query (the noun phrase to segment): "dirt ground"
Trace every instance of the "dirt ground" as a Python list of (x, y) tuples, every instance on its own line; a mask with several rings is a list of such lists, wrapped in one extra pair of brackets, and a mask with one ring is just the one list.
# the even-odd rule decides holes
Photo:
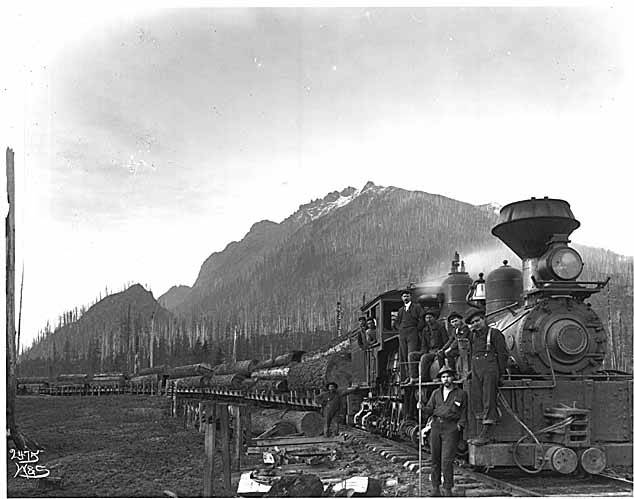
[[(14, 477), (17, 467), (9, 456), (7, 464), (8, 497), (168, 497), (164, 491), (171, 491), (179, 497), (201, 497), (203, 488), (204, 435), (192, 429), (184, 430), (182, 420), (168, 417), (169, 401), (165, 397), (124, 395), (97, 397), (64, 397), (24, 396), (18, 397), (16, 406), (19, 429), (38, 442), (43, 449), (38, 463), (51, 471), (50, 476), (63, 478), (63, 488), (42, 490), (35, 488), (39, 480)], [(382, 481), (382, 496), (416, 496), (416, 475), (364, 448), (349, 444), (353, 451), (347, 462), (336, 462), (332, 466), (342, 479), (354, 475), (370, 476)], [(223, 489), (220, 482), (215, 485), (216, 496), (235, 496), (235, 492)], [(239, 478), (239, 471), (233, 474), (234, 490)], [(252, 467), (262, 467), (260, 461)], [(430, 488), (426, 480), (425, 489)]]
[(7, 470), (8, 497), (166, 497), (162, 490), (169, 490), (181, 497), (196, 497), (201, 495), (204, 446), (202, 435), (190, 430), (184, 430), (180, 421), (167, 416), (169, 401), (163, 397), (123, 396), (98, 397), (61, 397), (27, 396), (17, 398), (16, 409), (19, 429), (38, 442), (44, 451), (39, 454), (39, 464), (50, 470), (50, 477), (62, 477), (64, 487), (60, 490), (39, 490), (35, 488), (38, 480), (14, 477), (17, 467), (8, 455)]

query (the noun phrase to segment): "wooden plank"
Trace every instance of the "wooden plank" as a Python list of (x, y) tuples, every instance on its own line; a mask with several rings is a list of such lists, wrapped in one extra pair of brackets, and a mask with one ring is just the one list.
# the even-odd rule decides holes
[(274, 438), (252, 439), (256, 446), (274, 446), (297, 445), (302, 445), (320, 443), (342, 443), (346, 441), (343, 435), (339, 435), (334, 437), (282, 437)]
[(203, 473), (203, 497), (213, 497), (214, 487), (213, 488), (214, 466), (215, 442), (215, 403), (209, 406), (209, 412), (207, 412), (207, 423), (205, 426), (205, 461)]
[(225, 404), (220, 404), (218, 407), (221, 426), (221, 443), (223, 458), (223, 483), (226, 491), (229, 492), (231, 489), (231, 462), (230, 443), (229, 420), (228, 406)]

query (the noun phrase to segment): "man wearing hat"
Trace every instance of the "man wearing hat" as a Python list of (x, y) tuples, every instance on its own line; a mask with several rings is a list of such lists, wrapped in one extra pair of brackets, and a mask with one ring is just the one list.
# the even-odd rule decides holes
[(430, 368), (435, 358), (438, 357), (440, 366), (444, 365), (443, 349), (448, 347), (450, 343), (448, 334), (446, 329), (442, 323), (438, 321), (438, 312), (435, 310), (427, 310), (424, 316), (425, 324), (422, 331), (421, 338), (421, 351), (422, 355), (420, 376), (422, 381), (431, 381)]
[(343, 400), (341, 395), (338, 390), (338, 385), (334, 382), (330, 382), (326, 384), (327, 390), (317, 395), (316, 400), (322, 407), (322, 411), (324, 419), (324, 436), (329, 437), (333, 433), (337, 435), (339, 431), (339, 415), (343, 406)]
[(483, 445), (489, 441), (492, 427), (498, 421), (497, 396), (497, 387), (505, 371), (507, 362), (509, 356), (504, 336), (500, 331), (487, 325), (484, 311), (478, 309), (473, 309), (466, 314), (465, 320), (471, 327), (471, 359), (472, 377), (470, 397), (473, 409), (478, 425), (478, 437), (470, 440), (469, 442), (476, 445)]
[[(406, 369), (405, 368), (406, 364), (409, 360), (409, 352), (416, 352), (420, 350), (420, 340), (419, 333), (423, 327), (424, 317), (424, 313), (420, 304), (411, 302), (411, 295), (410, 291), (406, 290), (401, 295), (403, 305), (399, 310), (394, 325), (395, 329), (399, 332), (399, 357), (401, 365), (400, 373), (401, 379), (405, 378)], [(409, 377), (405, 381), (406, 384), (418, 377), (418, 362), (409, 363)]]
[(454, 385), (455, 371), (445, 365), (439, 372), (441, 386), (433, 391), (423, 411), (426, 417), (432, 416), (430, 447), (432, 464), (431, 468), (432, 496), (440, 496), (441, 473), (443, 480), (444, 496), (452, 496), (453, 478), (453, 463), (456, 453), (461, 431), (465, 428), (467, 420), (467, 395), (462, 389)]
[(464, 376), (469, 370), (468, 359), (466, 355), (462, 358), (467, 363), (462, 365), (460, 369), (457, 368), (456, 363), (461, 351), (467, 349), (470, 343), (471, 332), (468, 326), (464, 323), (463, 316), (459, 312), (453, 311), (448, 315), (447, 320), (451, 328), (449, 335), (451, 339), (449, 346), (443, 350), (444, 356), (448, 365), (455, 370), (457, 375)]

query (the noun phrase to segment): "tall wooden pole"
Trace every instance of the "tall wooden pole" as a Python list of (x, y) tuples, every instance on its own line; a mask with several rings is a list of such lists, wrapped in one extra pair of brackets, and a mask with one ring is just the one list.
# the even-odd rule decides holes
[(7, 190), (9, 209), (5, 224), (6, 248), (6, 338), (7, 360), (7, 406), (6, 411), (8, 435), (13, 438), (16, 430), (15, 425), (16, 374), (15, 311), (15, 302), (14, 298), (15, 288), (15, 191), (14, 164), (14, 151), (7, 147), (6, 154), (6, 166)]

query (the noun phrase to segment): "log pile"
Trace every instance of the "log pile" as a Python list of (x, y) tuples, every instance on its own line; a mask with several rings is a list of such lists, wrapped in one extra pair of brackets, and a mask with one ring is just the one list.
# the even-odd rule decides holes
[(289, 371), (290, 367), (288, 366), (286, 367), (274, 367), (266, 369), (260, 369), (252, 373), (250, 377), (260, 380), (282, 380), (287, 378)]
[(180, 388), (202, 388), (207, 386), (207, 382), (208, 378), (204, 376), (193, 376), (187, 377), (178, 378), (177, 385)]
[(273, 380), (261, 379), (252, 379), (253, 383), (247, 388), (259, 392), (264, 391), (279, 394), (288, 392), (288, 383), (286, 379)]
[(307, 362), (296, 363), (290, 366), (288, 374), (288, 386), (289, 390), (305, 390), (325, 389), (327, 383), (336, 382), (339, 388), (344, 388), (348, 386), (351, 380), (352, 364), (349, 358), (345, 355), (338, 354), (320, 358)]
[(162, 374), (168, 371), (168, 367), (165, 365), (160, 365), (160, 366), (144, 368), (139, 370), (137, 374), (137, 376), (142, 376), (154, 374)]
[(85, 383), (89, 381), (89, 377), (88, 374), (59, 374), (57, 378), (58, 382), (71, 383)]
[(224, 363), (217, 366), (213, 369), (214, 373), (218, 375), (235, 374), (241, 374), (247, 376), (252, 372), (253, 372), (258, 364), (258, 360), (243, 360), (241, 361)]
[(239, 389), (242, 387), (242, 383), (245, 379), (245, 376), (242, 374), (235, 373), (233, 374), (214, 375), (207, 377), (207, 386), (216, 388)]
[(211, 375), (213, 371), (211, 366), (206, 363), (200, 363), (191, 365), (174, 367), (168, 371), (169, 377), (173, 379), (180, 378), (195, 376), (200, 376)]
[(294, 362), (300, 362), (306, 352), (297, 350), (298, 351), (292, 351), (282, 355), (260, 362), (257, 367), (261, 370), (264, 369), (268, 369), (274, 367), (279, 367), (286, 366)]

